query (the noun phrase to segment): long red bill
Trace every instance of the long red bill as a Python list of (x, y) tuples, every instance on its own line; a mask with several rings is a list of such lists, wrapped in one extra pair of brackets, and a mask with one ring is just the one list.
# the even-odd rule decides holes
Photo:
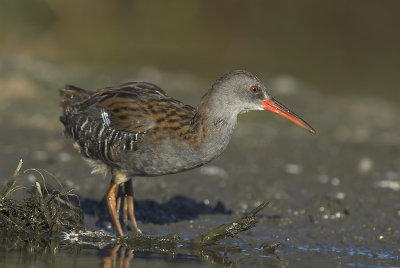
[(284, 117), (295, 123), (300, 126), (312, 133), (315, 134), (316, 132), (311, 126), (298, 116), (283, 105), (274, 99), (267, 99), (269, 100), (264, 100), (262, 101), (264, 105), (263, 108), (267, 110), (271, 111)]

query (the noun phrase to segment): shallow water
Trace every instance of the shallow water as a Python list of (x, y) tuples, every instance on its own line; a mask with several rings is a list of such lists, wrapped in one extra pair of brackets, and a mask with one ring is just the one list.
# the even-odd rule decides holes
[(400, 258), (389, 254), (377, 253), (369, 251), (339, 249), (335, 248), (329, 249), (301, 247), (296, 248), (283, 246), (273, 254), (264, 253), (261, 249), (247, 246), (241, 251), (232, 251), (221, 249), (221, 251), (193, 251), (185, 249), (179, 249), (172, 253), (133, 250), (122, 247), (113, 247), (109, 246), (101, 249), (91, 246), (61, 246), (46, 253), (30, 252), (26, 249), (10, 250), (0, 249), (0, 267), (7, 267), (112, 267), (208, 267), (212, 266), (245, 267), (252, 266), (275, 267), (343, 267), (398, 267)]

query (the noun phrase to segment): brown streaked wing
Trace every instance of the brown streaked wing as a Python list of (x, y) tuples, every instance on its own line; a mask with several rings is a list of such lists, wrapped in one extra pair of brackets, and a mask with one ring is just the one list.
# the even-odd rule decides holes
[(152, 128), (159, 123), (161, 118), (165, 121), (169, 116), (167, 112), (169, 110), (180, 110), (184, 109), (187, 116), (193, 116), (195, 109), (192, 107), (184, 104), (166, 95), (161, 89), (154, 85), (149, 83), (137, 82), (139, 83), (127, 83), (118, 88), (114, 88), (103, 91), (101, 95), (103, 95), (97, 106), (106, 110), (109, 115), (109, 118), (111, 122), (111, 127), (117, 130), (137, 133), (144, 132)]

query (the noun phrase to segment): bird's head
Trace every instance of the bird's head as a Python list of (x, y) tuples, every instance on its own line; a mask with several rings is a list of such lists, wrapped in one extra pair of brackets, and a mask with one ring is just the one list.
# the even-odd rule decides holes
[(218, 97), (219, 101), (223, 102), (224, 108), (229, 111), (238, 114), (254, 110), (269, 110), (286, 118), (314, 134), (315, 130), (307, 123), (297, 115), (276, 100), (267, 92), (266, 88), (257, 77), (247, 71), (237, 70), (225, 74), (214, 83), (213, 88), (216, 94), (221, 94), (225, 97)]

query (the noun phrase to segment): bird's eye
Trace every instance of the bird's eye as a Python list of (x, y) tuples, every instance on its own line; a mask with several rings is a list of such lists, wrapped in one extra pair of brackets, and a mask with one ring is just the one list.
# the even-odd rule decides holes
[(256, 86), (252, 86), (250, 89), (251, 93), (253, 93), (253, 94), (258, 92), (259, 88)]

